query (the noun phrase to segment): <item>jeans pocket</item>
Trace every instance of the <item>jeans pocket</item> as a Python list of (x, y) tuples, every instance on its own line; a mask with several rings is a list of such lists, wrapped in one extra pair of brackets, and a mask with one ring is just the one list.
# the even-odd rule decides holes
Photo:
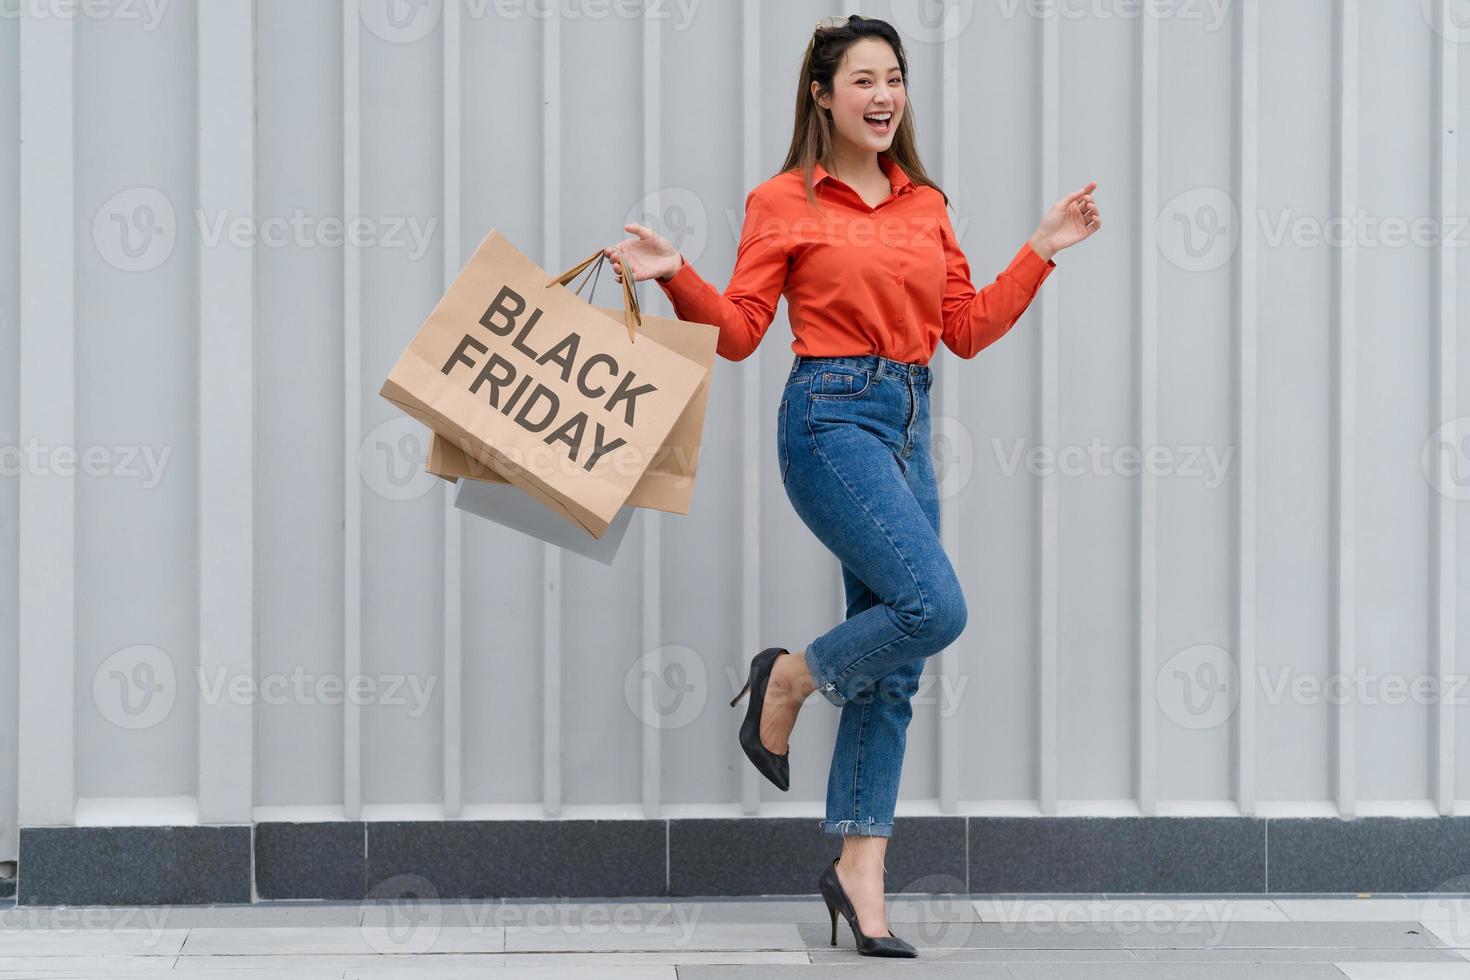
[(873, 372), (865, 368), (841, 367), (822, 368), (814, 374), (812, 380), (811, 395), (812, 399), (829, 400), (855, 399), (864, 395), (873, 385)]

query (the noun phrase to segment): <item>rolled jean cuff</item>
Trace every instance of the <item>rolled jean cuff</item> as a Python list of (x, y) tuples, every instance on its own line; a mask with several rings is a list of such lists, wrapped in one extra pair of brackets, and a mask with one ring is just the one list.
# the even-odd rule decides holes
[(815, 642), (808, 644), (803, 655), (809, 671), (817, 686), (817, 690), (832, 704), (839, 707), (845, 705), (848, 699), (836, 690), (835, 684), (831, 680), (824, 672), (814, 653)]
[(883, 837), (891, 837), (893, 833), (893, 823), (877, 823), (870, 816), (866, 821), (848, 820), (833, 821), (823, 819), (822, 824), (823, 832), (838, 834), (849, 835)]

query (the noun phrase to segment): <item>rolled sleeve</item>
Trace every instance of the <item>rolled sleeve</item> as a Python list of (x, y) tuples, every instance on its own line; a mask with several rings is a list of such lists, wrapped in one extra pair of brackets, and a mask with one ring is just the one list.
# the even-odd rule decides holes
[(942, 338), (947, 347), (962, 358), (971, 358), (1003, 336), (1017, 321), (1029, 306), (1040, 287), (1055, 268), (1055, 261), (1041, 258), (1028, 241), (1022, 245), (1005, 270), (991, 283), (977, 290), (971, 280), (968, 262), (955, 237), (946, 211), (940, 225), (947, 270), (943, 304)]
[(782, 222), (757, 191), (751, 191), (746, 200), (745, 218), (730, 283), (722, 294), (705, 280), (681, 254), (681, 267), (669, 281), (655, 280), (668, 298), (678, 319), (715, 325), (720, 333), (715, 352), (729, 360), (742, 360), (755, 350), (773, 320), (787, 277), (787, 236)]

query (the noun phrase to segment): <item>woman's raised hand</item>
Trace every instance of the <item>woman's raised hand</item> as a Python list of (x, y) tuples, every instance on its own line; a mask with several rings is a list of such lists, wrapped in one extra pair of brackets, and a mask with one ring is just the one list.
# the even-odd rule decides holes
[(1033, 248), (1044, 258), (1050, 259), (1055, 252), (1085, 240), (1101, 228), (1100, 214), (1093, 196), (1097, 183), (1093, 181), (1078, 190), (1064, 196), (1056, 202), (1042, 220), (1032, 237)]
[(680, 254), (667, 239), (651, 229), (637, 224), (628, 224), (624, 228), (635, 236), (604, 249), (604, 254), (611, 258), (618, 283), (622, 282), (623, 265), (626, 261), (632, 273), (634, 282), (652, 278), (658, 278), (666, 281), (678, 271), (683, 261)]

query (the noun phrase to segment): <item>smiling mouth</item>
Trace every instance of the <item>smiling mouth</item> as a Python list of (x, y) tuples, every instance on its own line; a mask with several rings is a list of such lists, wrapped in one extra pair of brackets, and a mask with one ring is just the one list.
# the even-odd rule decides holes
[(877, 133), (881, 134), (885, 134), (889, 132), (893, 124), (892, 113), (890, 112), (869, 114), (864, 116), (865, 123)]

